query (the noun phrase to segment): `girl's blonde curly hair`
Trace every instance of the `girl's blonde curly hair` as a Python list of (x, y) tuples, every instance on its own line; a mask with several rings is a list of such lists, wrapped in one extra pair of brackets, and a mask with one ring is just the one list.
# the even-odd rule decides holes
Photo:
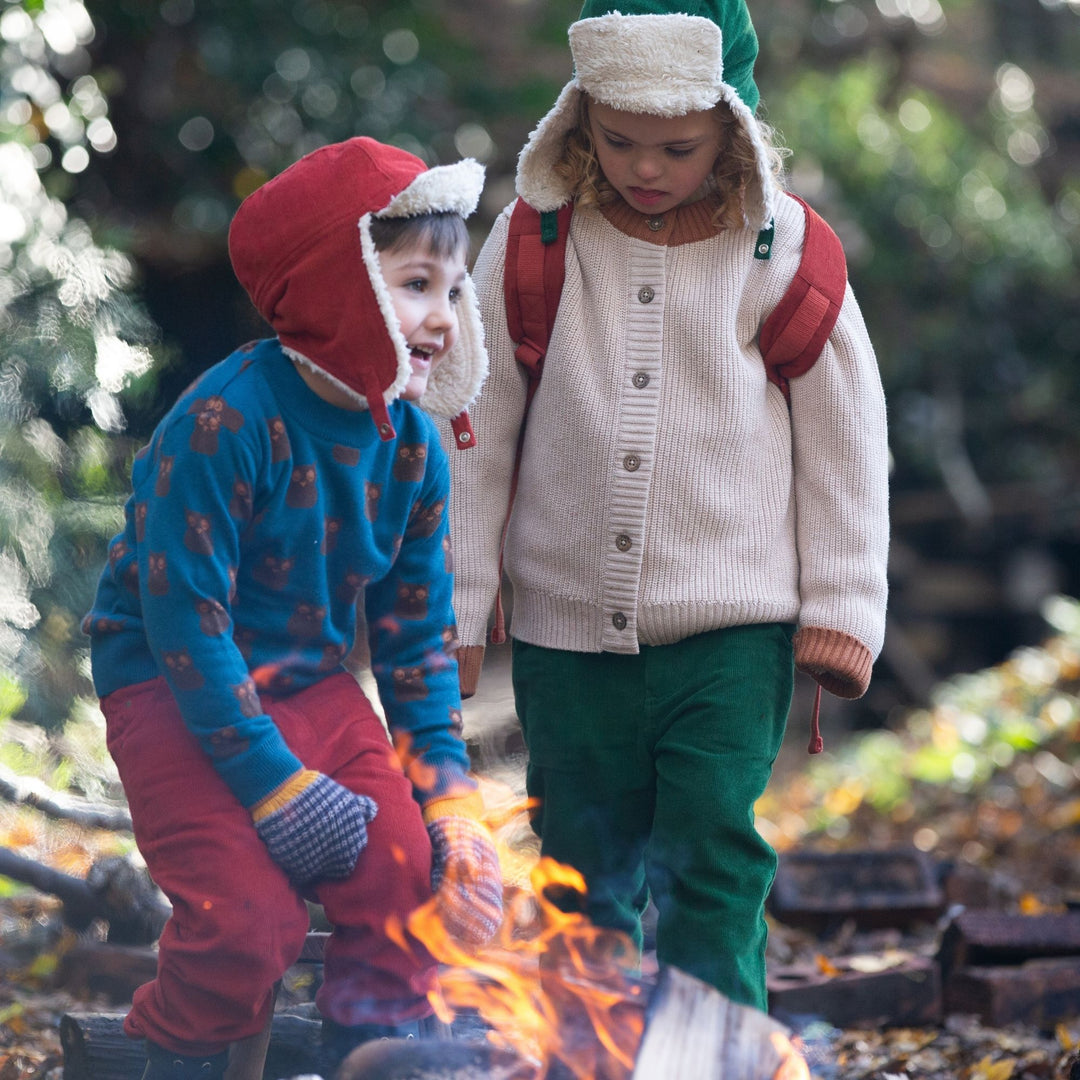
[[(748, 184), (758, 171), (756, 150), (745, 129), (725, 102), (718, 102), (711, 111), (717, 123), (719, 149), (712, 175), (713, 192), (719, 197), (719, 206), (712, 218), (716, 228), (741, 228), (745, 226), (744, 193)], [(556, 174), (568, 184), (576, 204), (581, 207), (608, 205), (620, 197), (603, 175), (596, 154), (589, 121), (589, 97), (583, 93), (578, 98), (576, 125), (566, 134), (563, 152), (554, 167)], [(784, 158), (789, 151), (775, 144), (773, 130), (758, 118), (757, 124), (766, 148), (769, 171), (778, 184), (782, 183)]]

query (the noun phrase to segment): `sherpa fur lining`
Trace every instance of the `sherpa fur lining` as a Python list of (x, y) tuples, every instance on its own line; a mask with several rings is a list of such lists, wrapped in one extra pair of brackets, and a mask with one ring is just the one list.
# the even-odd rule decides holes
[(577, 85), (594, 99), (620, 110), (670, 117), (711, 108), (721, 98), (723, 63), (721, 28), (708, 18), (681, 14), (650, 14), (623, 16), (615, 13), (576, 22), (568, 29)]
[[(757, 158), (757, 177), (746, 193), (747, 226), (761, 229), (773, 218), (777, 190), (761, 131), (754, 116), (733, 87), (722, 81), (722, 56), (720, 30), (711, 20), (682, 14), (626, 16), (611, 14), (574, 23), (569, 31), (576, 76), (565, 86), (551, 110), (539, 122), (519, 155), (516, 180), (517, 193), (538, 211), (556, 210), (572, 197), (568, 184), (553, 171), (563, 153), (565, 137), (576, 123), (579, 97), (582, 93), (624, 111), (670, 116), (707, 109), (722, 100), (729, 105), (751, 139)], [(662, 49), (653, 42), (657, 33), (666, 42)]]
[(488, 372), (488, 358), (485, 346), (484, 331), (472, 278), (466, 277), (458, 303), (459, 337), (454, 346), (432, 371), (429, 377), (428, 388), (419, 403), (428, 413), (453, 419), (475, 401)]
[(412, 372), (408, 345), (401, 329), (386, 282), (382, 274), (377, 252), (370, 231), (371, 213), (366, 213), (358, 221), (362, 256), (376, 300), (385, 323), (397, 358), (397, 374), (394, 380), (383, 392), (383, 400), (389, 404), (399, 396), (407, 384)]
[(475, 212), (484, 183), (485, 168), (473, 159), (464, 159), (453, 164), (433, 167), (417, 175), (408, 186), (391, 199), (387, 206), (374, 215), (380, 218), (405, 218), (427, 213), (452, 212), (466, 218)]
[[(429, 377), (428, 386), (419, 403), (431, 414), (454, 418), (467, 408), (477, 396), (488, 371), (488, 361), (478, 303), (471, 279), (466, 277), (458, 303), (459, 334), (457, 342), (433, 369)], [(370, 230), (371, 214), (365, 214), (359, 221), (362, 256), (380, 311), (386, 323), (398, 363), (396, 380), (382, 393), (387, 404), (396, 399), (405, 388), (412, 373), (408, 344), (402, 332), (381, 268)], [(368, 404), (364, 396), (349, 389), (350, 394), (364, 406)], [(334, 383), (344, 386), (338, 380), (328, 376)], [(311, 363), (298, 355), (302, 362)]]

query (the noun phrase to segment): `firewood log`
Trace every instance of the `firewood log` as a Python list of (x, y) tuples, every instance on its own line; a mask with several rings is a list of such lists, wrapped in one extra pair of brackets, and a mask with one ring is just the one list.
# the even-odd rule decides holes
[[(639, 1006), (649, 1016), (633, 1069), (632, 1080), (809, 1080), (809, 1070), (788, 1040), (789, 1030), (758, 1010), (734, 1003), (710, 986), (675, 968), (666, 968), (649, 1002)], [(536, 1064), (481, 1042), (420, 1042), (394, 1039), (359, 1047), (344, 1062), (335, 1080), (410, 1080), (422, 1076), (427, 1080), (470, 1080), (481, 1076), (499, 1080), (528, 1080), (536, 1074)], [(570, 1072), (558, 1065), (546, 1075), (570, 1076)]]
[(788, 1041), (789, 1030), (759, 1010), (733, 1003), (717, 990), (675, 967), (664, 967), (650, 1003), (648, 1020), (632, 1076), (633, 1080), (770, 1080), (781, 1075), (809, 1080), (809, 1072)]
[(421, 1076), (428, 1080), (476, 1080), (479, 1076), (489, 1080), (534, 1080), (536, 1067), (510, 1052), (498, 1049), (485, 1042), (467, 1041), (418, 1041), (395, 1038), (365, 1044), (352, 1052), (341, 1065), (334, 1080), (413, 1080)]
[[(787, 1040), (788, 1029), (758, 1010), (732, 1002), (715, 989), (677, 969), (665, 968), (649, 1000), (627, 1007), (640, 1008), (645, 1032), (637, 1052), (631, 1080), (809, 1080), (808, 1068)], [(343, 1063), (334, 1080), (400, 1080), (421, 1076), (428, 1080), (469, 1080), (481, 1076), (489, 1080), (532, 1080), (538, 1064), (480, 1039), (449, 1040), (384, 1040), (359, 1047)], [(65, 1080), (139, 1080), (142, 1058), (142, 1046), (123, 1037), (120, 1014), (67, 1014), (61, 1022)], [(317, 1018), (278, 1013), (272, 1019), (264, 1077), (294, 1077), (320, 1070), (320, 1023)], [(567, 1075), (559, 1062), (547, 1075)]]
[(146, 1060), (144, 1043), (126, 1037), (122, 1028), (124, 1013), (104, 1013), (65, 1014), (60, 1020), (60, 1036), (64, 1057), (64, 1080), (138, 1080)]
[[(145, 1047), (143, 1042), (125, 1037), (122, 1027), (124, 1013), (66, 1013), (60, 1021), (60, 1036), (64, 1057), (64, 1080), (140, 1080), (145, 1063)], [(321, 1024), (319, 1020), (282, 1012), (275, 1014), (269, 1034), (264, 1076), (288, 1077), (318, 1070)], [(257, 1050), (253, 1043), (265, 1036), (258, 1035), (234, 1044), (233, 1054), (243, 1056)]]

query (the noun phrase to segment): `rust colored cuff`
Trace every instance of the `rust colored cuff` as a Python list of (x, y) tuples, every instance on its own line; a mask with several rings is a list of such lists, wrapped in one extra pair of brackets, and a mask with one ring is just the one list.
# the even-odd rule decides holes
[(484, 658), (485, 648), (482, 644), (475, 646), (462, 646), (457, 650), (456, 655), (459, 671), (460, 694), (463, 700), (473, 696), (476, 691)]
[(817, 627), (804, 627), (797, 631), (794, 640), (794, 657), (797, 668), (815, 679), (822, 688), (840, 698), (853, 699), (861, 697), (868, 689), (874, 660), (868, 648), (854, 637), (843, 632)]

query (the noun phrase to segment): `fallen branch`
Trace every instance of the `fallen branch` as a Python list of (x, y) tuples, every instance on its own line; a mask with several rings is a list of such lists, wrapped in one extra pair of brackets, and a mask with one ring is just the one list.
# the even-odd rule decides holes
[(121, 944), (148, 944), (156, 941), (171, 911), (145, 873), (121, 857), (108, 857), (94, 862), (85, 880), (69, 875), (0, 847), (0, 875), (32, 886), (61, 900), (65, 924), (76, 930), (86, 930), (94, 919), (105, 919), (109, 924), (108, 941)]
[(58, 792), (39, 779), (18, 774), (5, 765), (0, 764), (0, 798), (12, 803), (30, 806), (52, 818), (71, 821), (83, 827), (132, 832), (131, 816), (125, 808), (96, 805), (85, 799)]

